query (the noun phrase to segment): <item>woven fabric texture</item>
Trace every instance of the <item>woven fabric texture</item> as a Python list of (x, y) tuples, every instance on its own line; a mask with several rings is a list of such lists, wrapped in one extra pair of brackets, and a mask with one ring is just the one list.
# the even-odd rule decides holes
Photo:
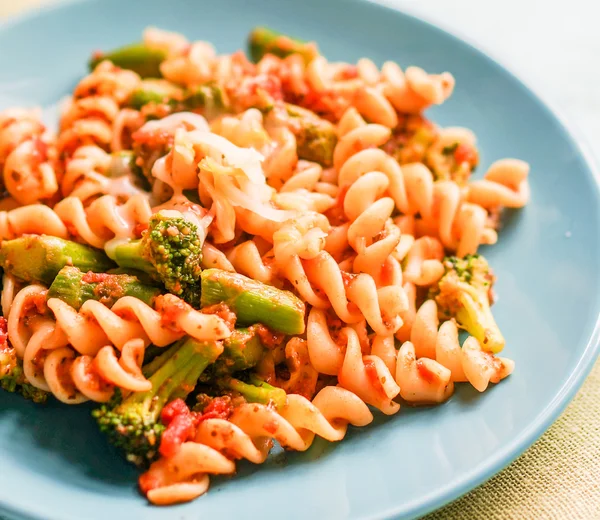
[(600, 520), (600, 362), (599, 360), (578, 394), (562, 415), (538, 441), (518, 459), (503, 471), (475, 490), (447, 506), (427, 516), (424, 520), (452, 520), (456, 519), (481, 520), (551, 520)]

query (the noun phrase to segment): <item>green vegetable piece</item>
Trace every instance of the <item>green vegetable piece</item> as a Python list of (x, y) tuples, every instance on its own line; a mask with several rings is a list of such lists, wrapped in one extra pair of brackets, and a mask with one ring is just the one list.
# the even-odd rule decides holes
[(286, 110), (289, 117), (291, 130), (296, 135), (298, 158), (313, 161), (318, 163), (325, 167), (331, 167), (333, 164), (333, 152), (337, 142), (337, 137), (336, 130), (333, 124), (328, 121), (321, 118), (309, 110), (290, 104), (286, 104)]
[(182, 105), (185, 110), (201, 111), (208, 119), (212, 119), (228, 111), (230, 107), (230, 103), (224, 90), (214, 82), (209, 82), (195, 88), (194, 90), (188, 91), (184, 98)]
[(253, 61), (258, 62), (267, 54), (272, 54), (281, 58), (294, 54), (300, 54), (307, 64), (320, 54), (317, 47), (313, 42), (307, 42), (287, 36), (265, 27), (257, 27), (249, 35), (248, 42), (250, 55)]
[(139, 466), (145, 466), (156, 458), (161, 437), (165, 427), (160, 421), (160, 414), (166, 404), (177, 398), (185, 399), (194, 388), (202, 372), (217, 359), (222, 351), (222, 346), (215, 342), (199, 342), (191, 337), (177, 342), (143, 368), (143, 372), (152, 384), (152, 389), (146, 392), (133, 393), (124, 399), (118, 390), (111, 401), (92, 412), (97, 421), (101, 431), (107, 435), (109, 442), (124, 452), (127, 460)]
[(6, 271), (23, 280), (30, 282), (40, 282), (49, 285), (64, 266), (73, 266), (85, 271), (104, 272), (115, 266), (104, 252), (82, 244), (55, 237), (43, 235), (26, 235), (19, 238), (7, 241), (3, 241), (0, 247), (0, 264)]
[(142, 43), (135, 43), (112, 50), (106, 53), (100, 52), (94, 54), (89, 63), (90, 70), (93, 71), (98, 64), (105, 60), (111, 61), (114, 65), (124, 69), (132, 70), (138, 74), (143, 78), (156, 78), (161, 77), (160, 64), (166, 59), (166, 54), (163, 50), (150, 48)]
[(260, 362), (264, 353), (264, 348), (257, 334), (252, 329), (245, 328), (241, 329), (235, 329), (229, 337), (223, 341), (224, 351), (215, 364), (215, 374), (231, 374), (235, 372), (246, 370), (255, 366)]
[(490, 292), (493, 284), (494, 278), (486, 259), (480, 255), (468, 255), (463, 258), (449, 257), (444, 258), (445, 273), (440, 280), (437, 287), (430, 290), (429, 297), (434, 298), (437, 303), (441, 320), (454, 318), (458, 325), (478, 340), (484, 350), (494, 353), (500, 352), (505, 344), (505, 340), (492, 314), (490, 307)]
[(302, 334), (305, 329), (304, 317), (305, 313), (305, 305), (299, 298), (290, 292), (278, 289), (236, 273), (232, 273), (216, 269), (207, 269), (202, 272), (201, 279), (201, 306), (204, 307), (223, 302), (227, 304), (237, 316), (238, 323), (245, 325), (261, 323), (276, 331), (291, 335)]
[(132, 296), (152, 306), (154, 299), (161, 294), (161, 289), (143, 284), (137, 277), (126, 274), (115, 274), (84, 272), (75, 267), (65, 266), (57, 275), (49, 288), (47, 298), (59, 298), (75, 309), (79, 309), (85, 301), (92, 300), (99, 301), (110, 308), (117, 300), (125, 296)]
[(140, 85), (131, 95), (129, 99), (129, 105), (134, 109), (139, 110), (145, 105), (152, 103), (175, 104), (182, 99), (183, 93), (182, 89), (164, 80), (157, 80), (151, 79), (142, 81)]
[(139, 188), (147, 191), (151, 191), (151, 186), (141, 169), (136, 163), (136, 157), (133, 151), (129, 150), (123, 150), (121, 151), (112, 153), (110, 162), (108, 167), (104, 173), (106, 177), (114, 179), (124, 177), (129, 177), (133, 184)]
[(202, 242), (196, 225), (184, 219), (183, 215), (179, 213), (175, 216), (173, 211), (156, 213), (151, 217), (148, 228), (139, 240), (113, 241), (107, 244), (106, 249), (108, 256), (116, 262), (120, 267), (140, 270), (150, 275), (157, 281), (163, 284), (168, 291), (180, 297), (195, 307), (199, 307), (200, 297), (200, 278), (202, 254)]
[(279, 409), (285, 406), (287, 400), (287, 396), (285, 390), (273, 386), (255, 377), (250, 377), (250, 383), (246, 383), (234, 378), (227, 378), (218, 384), (221, 388), (237, 392), (243, 396), (249, 402), (259, 403), (267, 405), (272, 403)]
[(17, 357), (16, 350), (5, 341), (0, 347), (0, 388), (8, 392), (21, 394), (23, 397), (36, 403), (43, 403), (47, 400), (49, 393), (43, 390), (37, 388), (27, 382), (23, 370), (22, 360)]

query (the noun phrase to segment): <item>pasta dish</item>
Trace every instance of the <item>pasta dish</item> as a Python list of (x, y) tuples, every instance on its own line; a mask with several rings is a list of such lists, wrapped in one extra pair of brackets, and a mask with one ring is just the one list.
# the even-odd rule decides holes
[(349, 427), (367, 427), (375, 413), (396, 414), (405, 406), (441, 404), (452, 396), (455, 384), (469, 384), (480, 392), (511, 374), (515, 362), (499, 356), (506, 342), (492, 314), (494, 275), (479, 247), (496, 244), (504, 210), (524, 207), (529, 199), (528, 164), (518, 159), (498, 158), (477, 180), (471, 177), (480, 160), (475, 135), (465, 127), (440, 127), (423, 115), (428, 107), (444, 103), (453, 94), (454, 76), (386, 62), (381, 68), (365, 57), (354, 64), (328, 61), (315, 45), (258, 27), (249, 35), (249, 53), (220, 54), (209, 44), (155, 28), (147, 28), (140, 43), (92, 55), (89, 72), (63, 103), (56, 133), (45, 127), (40, 109), (10, 108), (0, 113), (0, 223), (2, 283), (0, 329), (0, 387), (41, 404), (51, 397), (72, 406), (92, 400), (98, 427), (127, 460), (140, 467), (139, 488), (152, 504), (164, 505), (191, 500), (207, 492), (210, 475), (235, 473), (237, 461), (264, 462), (275, 442), (287, 450), (308, 450), (316, 435), (328, 441), (342, 441)]

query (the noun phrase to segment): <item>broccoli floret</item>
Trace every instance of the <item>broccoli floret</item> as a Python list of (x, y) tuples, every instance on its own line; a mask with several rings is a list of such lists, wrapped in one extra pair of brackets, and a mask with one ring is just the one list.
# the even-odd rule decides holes
[(217, 342), (200, 342), (192, 338), (186, 338), (175, 343), (170, 348), (143, 367), (143, 372), (152, 384), (152, 390), (134, 393), (123, 399), (120, 391), (116, 391), (112, 401), (91, 412), (97, 421), (101, 431), (108, 436), (109, 442), (124, 452), (127, 460), (139, 466), (145, 466), (156, 458), (161, 437), (165, 427), (160, 421), (160, 414), (166, 404), (178, 398), (185, 399), (194, 388), (203, 371), (218, 358), (222, 351), (222, 345)]
[(479, 341), (483, 349), (495, 353), (499, 352), (503, 349), (505, 341), (493, 317), (490, 307), (490, 295), (495, 278), (485, 258), (480, 255), (468, 255), (462, 259), (453, 256), (444, 258), (445, 273), (440, 280), (437, 287), (430, 290), (429, 297), (434, 298), (437, 303), (441, 320), (454, 318), (459, 326), (464, 329)]
[(16, 349), (9, 344), (7, 332), (7, 323), (5, 318), (0, 317), (0, 388), (10, 392), (20, 393), (23, 397), (37, 403), (42, 403), (46, 401), (48, 396), (48, 392), (37, 388), (27, 382), (23, 369), (22, 360), (16, 356)]
[(260, 403), (265, 405), (272, 404), (279, 409), (285, 406), (287, 399), (287, 393), (281, 388), (275, 387), (258, 378), (254, 375), (250, 375), (248, 382), (244, 382), (238, 379), (232, 378), (225, 378), (217, 384), (222, 390), (231, 391), (240, 394), (248, 402)]
[(333, 163), (333, 151), (337, 143), (337, 136), (335, 127), (328, 121), (320, 117), (311, 111), (295, 105), (290, 104), (286, 104), (286, 112), (288, 125), (296, 137), (297, 143), (297, 152), (299, 158), (317, 162), (325, 167), (330, 167)]
[(195, 308), (200, 306), (200, 277), (203, 244), (196, 225), (186, 220), (180, 212), (164, 210), (151, 216), (147, 230), (143, 232), (141, 239), (123, 241), (118, 239), (108, 243), (105, 249), (108, 256), (121, 267), (135, 269), (145, 272), (164, 285), (168, 291), (180, 297)]

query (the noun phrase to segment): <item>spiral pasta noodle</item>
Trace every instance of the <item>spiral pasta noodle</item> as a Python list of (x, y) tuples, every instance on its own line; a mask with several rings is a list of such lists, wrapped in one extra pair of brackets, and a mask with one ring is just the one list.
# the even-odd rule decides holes
[(460, 126), (441, 127), (426, 118), (425, 110), (450, 98), (456, 81), (449, 72), (433, 73), (387, 61), (380, 67), (366, 57), (352, 63), (329, 61), (314, 45), (259, 27), (249, 37), (251, 61), (241, 51), (221, 56), (211, 44), (153, 27), (144, 30), (142, 43), (92, 55), (91, 73), (82, 79), (64, 105), (56, 138), (47, 131), (37, 110), (11, 109), (0, 113), (0, 169), (6, 190), (0, 202), (0, 266), (3, 270), (0, 327), (0, 386), (40, 402), (49, 395), (66, 404), (98, 403), (92, 413), (100, 429), (128, 460), (146, 469), (138, 483), (151, 504), (164, 505), (193, 500), (208, 491), (211, 475), (232, 475), (239, 460), (263, 464), (275, 443), (288, 450), (308, 451), (317, 436), (333, 443), (343, 440), (350, 426), (364, 427), (378, 414), (394, 416), (407, 406), (443, 404), (463, 382), (482, 392), (513, 373), (515, 362), (498, 354), (507, 343), (492, 315), (495, 275), (479, 248), (499, 241), (501, 212), (525, 207), (530, 199), (529, 164), (512, 157), (495, 161), (477, 178), (480, 156), (475, 134)]
[(92, 73), (79, 82), (74, 91), (72, 99), (67, 101), (62, 114), (57, 145), (58, 153), (64, 161), (64, 173), (61, 180), (61, 189), (63, 196), (73, 196), (85, 201), (96, 196), (105, 194), (126, 195), (136, 191), (131, 184), (110, 178), (107, 171), (110, 167), (110, 157), (106, 152), (111, 150), (117, 152), (122, 149), (123, 129), (128, 126), (141, 126), (136, 112), (122, 107), (141, 79), (134, 72), (120, 69), (106, 60), (97, 66)]
[(148, 479), (155, 480), (157, 486), (148, 493), (149, 500), (155, 504), (172, 503), (174, 495), (179, 500), (190, 500), (206, 492), (208, 485), (208, 474), (226, 474), (235, 472), (234, 459), (246, 459), (258, 465), (266, 460), (272, 439), (289, 449), (304, 451), (308, 449), (316, 436), (335, 442), (343, 439), (349, 424), (360, 427), (365, 426), (373, 420), (373, 416), (363, 401), (351, 392), (339, 387), (328, 386), (322, 389), (311, 401), (299, 395), (290, 394), (284, 407), (280, 412), (261, 404), (246, 404), (237, 408), (229, 419), (207, 419), (200, 423), (194, 441), (183, 444), (181, 450), (172, 459), (162, 459), (153, 464), (146, 475)]
[(30, 204), (40, 201), (50, 199), (58, 189), (56, 170), (56, 151), (54, 145), (53, 138), (49, 135), (40, 119), (41, 114), (38, 110), (9, 109), (0, 113), (0, 170), (3, 176), (3, 184), (10, 195), (20, 204)]

